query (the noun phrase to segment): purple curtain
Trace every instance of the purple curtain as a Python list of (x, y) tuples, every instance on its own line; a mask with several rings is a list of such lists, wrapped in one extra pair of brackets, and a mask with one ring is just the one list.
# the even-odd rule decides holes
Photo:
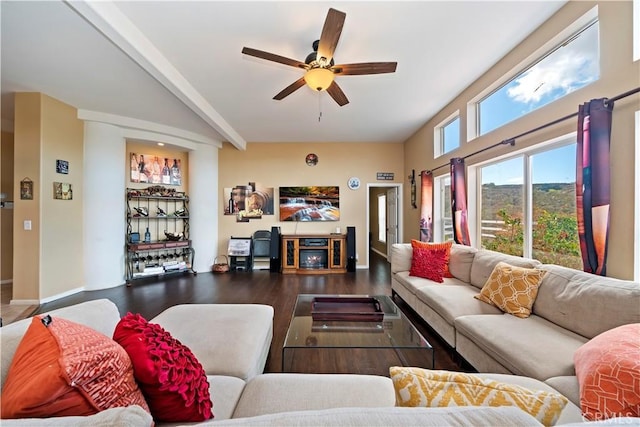
[(451, 210), (454, 216), (453, 223), (454, 239), (456, 243), (470, 246), (471, 244), (469, 236), (468, 221), (466, 187), (466, 171), (464, 159), (460, 158), (453, 158), (450, 160), (451, 180)]
[(421, 177), (421, 206), (420, 229), (420, 240), (424, 242), (433, 242), (433, 174), (429, 171), (423, 171), (420, 173)]
[(606, 272), (610, 202), (610, 141), (613, 104), (604, 98), (594, 100), (579, 106), (578, 119), (576, 183), (576, 195), (578, 230), (584, 271), (604, 276)]

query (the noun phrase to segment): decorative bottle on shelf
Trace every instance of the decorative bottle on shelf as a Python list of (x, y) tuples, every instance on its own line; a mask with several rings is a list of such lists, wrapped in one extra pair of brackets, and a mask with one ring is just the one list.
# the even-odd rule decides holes
[(151, 235), (149, 229), (149, 227), (147, 227), (144, 235), (144, 239), (145, 243), (150, 243), (151, 241)]

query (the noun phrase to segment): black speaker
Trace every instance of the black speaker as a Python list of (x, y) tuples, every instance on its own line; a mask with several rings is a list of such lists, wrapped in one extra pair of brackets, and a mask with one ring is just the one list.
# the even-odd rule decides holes
[(347, 272), (356, 272), (356, 232), (355, 227), (348, 226), (347, 229), (346, 239), (347, 261)]
[(280, 227), (274, 226), (271, 229), (270, 252), (270, 272), (280, 272), (281, 268), (281, 238)]

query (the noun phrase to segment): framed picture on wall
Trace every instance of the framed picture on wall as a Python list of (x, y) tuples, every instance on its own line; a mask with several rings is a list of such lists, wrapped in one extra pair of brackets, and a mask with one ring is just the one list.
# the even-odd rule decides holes
[(175, 158), (165, 157), (161, 155), (148, 154), (130, 153), (130, 181), (137, 183), (146, 183), (178, 186), (182, 185), (182, 172), (181, 159)]
[(23, 200), (33, 200), (33, 181), (27, 177), (23, 179), (20, 183), (20, 199)]

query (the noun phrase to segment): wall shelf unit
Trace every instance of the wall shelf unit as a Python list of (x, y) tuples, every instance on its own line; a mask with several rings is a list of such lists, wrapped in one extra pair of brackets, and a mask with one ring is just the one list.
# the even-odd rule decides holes
[(282, 235), (282, 274), (323, 274), (346, 273), (346, 236), (342, 234), (329, 234), (325, 235)]
[(193, 268), (193, 261), (195, 252), (189, 239), (189, 198), (184, 192), (180, 192), (160, 186), (154, 186), (144, 189), (126, 188), (126, 221), (127, 227), (125, 249), (125, 271), (127, 284), (130, 285), (133, 281), (153, 276), (183, 273), (196, 273)]

